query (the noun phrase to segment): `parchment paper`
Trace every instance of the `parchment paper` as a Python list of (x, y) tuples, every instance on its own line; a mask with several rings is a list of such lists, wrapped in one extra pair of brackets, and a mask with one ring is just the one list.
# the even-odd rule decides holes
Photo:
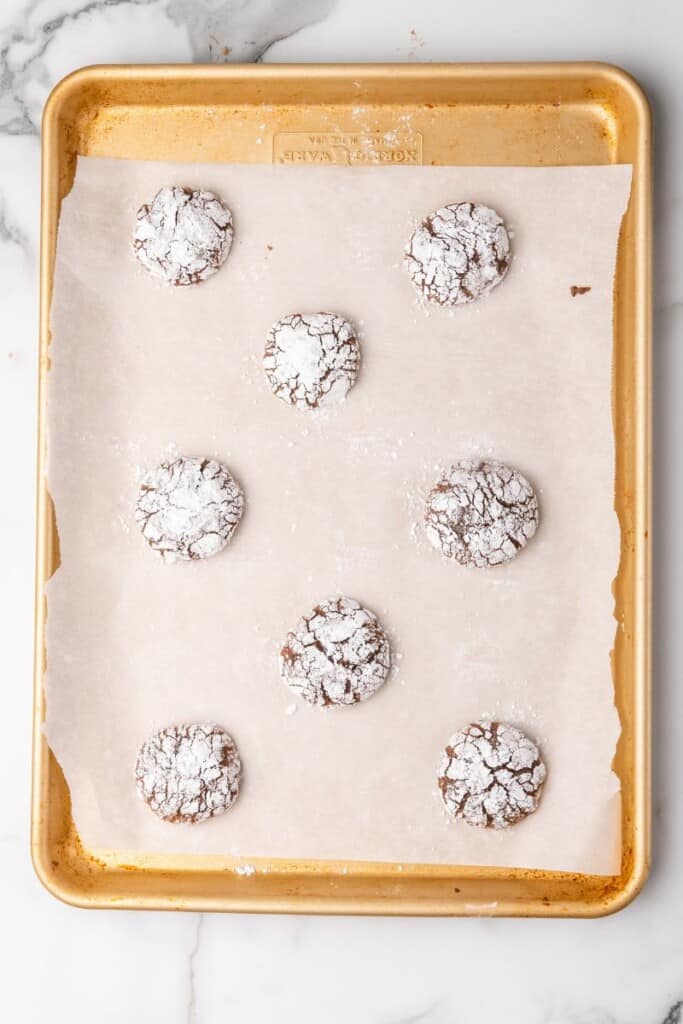
[[(619, 866), (619, 786), (610, 767), (619, 731), (609, 659), (615, 631), (611, 585), (618, 566), (619, 538), (613, 498), (613, 435), (610, 403), (613, 275), (618, 232), (629, 194), (631, 168), (321, 168), (158, 164), (81, 158), (72, 192), (63, 204), (57, 249), (49, 385), (49, 486), (56, 505), (62, 564), (48, 586), (47, 736), (68, 780), (77, 830), (90, 848), (267, 856), (482, 864), (612, 873)], [(469, 571), (439, 557), (422, 536), (422, 498), (444, 465), (479, 452), (508, 461), (530, 478), (539, 492), (543, 523), (521, 556), (501, 568)], [(378, 613), (392, 637), (396, 664), (390, 680), (374, 699), (356, 707), (324, 711), (297, 704), (278, 676), (277, 655), (286, 631), (321, 598), (339, 593), (355, 597)], [(541, 742), (550, 773), (540, 811), (515, 828), (497, 834), (447, 822), (434, 782), (441, 749), (455, 730), (485, 714), (519, 724)], [(171, 451), (221, 458), (246, 490), (246, 515), (228, 549), (206, 562), (164, 565), (148, 550), (131, 517), (139, 474)], [(453, 311), (420, 308), (399, 256), (416, 221), (441, 204), (471, 198), (497, 208), (514, 231), (514, 259), (507, 280), (484, 301)], [(245, 774), (240, 800), (227, 815), (195, 827), (163, 824), (137, 798), (132, 775), (137, 750), (149, 733), (168, 724), (209, 719), (226, 726), (240, 746)], [(130, 253), (135, 211), (163, 184), (214, 189), (233, 209), (237, 237), (227, 264), (212, 280), (193, 288), (172, 290), (149, 279)], [(340, 409), (315, 416), (288, 407), (269, 392), (260, 362), (268, 327), (284, 313), (323, 309), (345, 314), (361, 328), (362, 376)], [(590, 292), (571, 298), (571, 285), (590, 286)]]

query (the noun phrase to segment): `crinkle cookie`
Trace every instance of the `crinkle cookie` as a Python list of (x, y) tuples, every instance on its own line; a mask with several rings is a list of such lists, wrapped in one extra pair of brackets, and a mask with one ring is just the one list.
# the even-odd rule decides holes
[(360, 364), (360, 348), (354, 328), (345, 318), (333, 313), (319, 312), (307, 314), (293, 314), (282, 318), (273, 325), (268, 335), (263, 363), (265, 372), (273, 393), (287, 403), (303, 408), (314, 409), (320, 406), (342, 401), (356, 380)]
[(537, 809), (547, 772), (537, 745), (526, 735), (514, 726), (494, 721), (471, 724), (452, 737), (443, 754), (438, 773), (438, 785), (448, 814), (455, 819), (461, 819), (471, 826), (501, 829), (514, 825)]
[(461, 202), (438, 209), (429, 215), (414, 232), (404, 251), (405, 265), (418, 293), (428, 301), (444, 306), (454, 306), (472, 302), (486, 295), (504, 279), (510, 264), (510, 241), (503, 219), (493, 210), (477, 203)]
[(144, 205), (138, 210), (133, 247), (138, 260), (152, 276), (172, 285), (182, 286), (195, 284), (212, 276), (227, 259), (233, 239), (232, 213), (212, 192), (172, 186), (161, 188), (149, 205)]
[(238, 798), (241, 776), (241, 762), (237, 748), (231, 736), (221, 727), (213, 723), (177, 725), (160, 730), (144, 743), (139, 752), (135, 768), (135, 777), (138, 793), (152, 811), (165, 821), (173, 822), (195, 823), (226, 812)]
[(141, 483), (136, 504), (135, 519), (149, 545), (167, 562), (207, 558), (217, 553), (227, 544), (241, 519), (244, 503), (242, 491), (226, 467), (214, 460), (206, 458), (180, 457), (172, 461), (163, 463), (146, 474)]
[(353, 599), (340, 597), (321, 602), (288, 634), (280, 655), (280, 669), (283, 680), (296, 694), (311, 704), (326, 707), (333, 705), (351, 705), (370, 698), (384, 683), (391, 667), (391, 655), (389, 641), (376, 616)]
[(522, 474), (501, 462), (486, 460), (462, 460), (452, 465), (441, 477), (429, 493), (424, 514), (425, 531), (429, 540), (441, 553), (465, 566), (487, 567), (503, 563), (516, 556), (534, 535), (539, 521), (539, 507), (533, 488)]

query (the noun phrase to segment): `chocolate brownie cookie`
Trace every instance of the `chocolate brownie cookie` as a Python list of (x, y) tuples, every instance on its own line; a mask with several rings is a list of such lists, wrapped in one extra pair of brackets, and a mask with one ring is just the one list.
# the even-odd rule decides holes
[(537, 745), (527, 736), (514, 726), (493, 721), (489, 723), (474, 723), (454, 735), (445, 749), (438, 772), (438, 784), (448, 814), (473, 826), (503, 829), (515, 824), (536, 810), (547, 773)]
[(289, 404), (303, 408), (314, 409), (323, 405), (342, 401), (355, 382), (360, 364), (360, 348), (354, 329), (346, 319), (333, 313), (320, 312), (308, 314), (292, 314), (277, 321), (269, 331), (263, 363), (267, 377), (274, 394)]
[(311, 704), (326, 707), (333, 705), (351, 705), (370, 698), (385, 682), (391, 663), (390, 645), (385, 632), (374, 614), (354, 600), (346, 597), (339, 597), (322, 602), (300, 620), (295, 629), (288, 634), (280, 655), (280, 669), (283, 680), (295, 693)]
[(440, 208), (429, 215), (415, 231), (404, 251), (404, 261), (409, 274), (419, 294), (430, 302), (445, 306), (453, 306), (472, 302), (488, 293), (504, 279), (510, 264), (510, 246), (508, 233), (501, 217), (493, 210), (485, 206), (469, 202), (461, 202)]
[(148, 806), (163, 820), (174, 823), (195, 823), (226, 812), (237, 799), (241, 780), (241, 761), (234, 741), (226, 731), (214, 723), (176, 725), (160, 730), (144, 743), (139, 752), (135, 767), (135, 777), (138, 793)]
[(134, 250), (138, 260), (151, 275), (171, 285), (180, 286), (195, 284), (213, 275), (225, 261), (229, 253), (233, 237), (232, 215), (229, 209), (211, 192), (172, 186), (161, 188), (151, 203), (138, 209), (134, 240)]
[(537, 498), (531, 485), (519, 472), (500, 462), (488, 460), (463, 460), (454, 464), (441, 477), (429, 493), (424, 514), (426, 535), (434, 547), (463, 565), (481, 567), (497, 565), (516, 556), (533, 536), (538, 526), (539, 512)]
[(135, 519), (149, 545), (167, 562), (207, 558), (221, 550), (229, 541), (242, 516), (244, 501), (242, 491), (226, 467), (214, 460), (206, 458), (179, 457), (172, 461), (163, 463), (146, 474), (140, 486), (135, 512)]

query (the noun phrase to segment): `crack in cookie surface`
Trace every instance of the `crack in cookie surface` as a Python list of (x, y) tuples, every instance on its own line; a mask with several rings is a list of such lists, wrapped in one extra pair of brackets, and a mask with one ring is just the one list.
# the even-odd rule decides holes
[(426, 534), (431, 544), (445, 555), (466, 566), (486, 567), (504, 563), (517, 555), (535, 534), (539, 520), (538, 501), (531, 485), (521, 473), (501, 462), (490, 460), (461, 460), (450, 467), (440, 478), (428, 495), (424, 516)]
[(280, 669), (283, 680), (296, 694), (311, 704), (326, 707), (333, 705), (351, 705), (370, 698), (385, 682), (391, 666), (390, 642), (376, 616), (353, 599), (340, 597), (323, 601), (301, 619), (296, 628), (288, 634), (280, 655)]
[(448, 815), (475, 827), (501, 829), (514, 825), (537, 809), (547, 771), (538, 747), (527, 735), (512, 725), (494, 721), (473, 723), (454, 735), (445, 749), (438, 771), (438, 784)]
[(287, 403), (302, 408), (314, 409), (320, 406), (342, 401), (356, 380), (360, 365), (360, 347), (354, 328), (346, 319), (334, 313), (319, 312), (307, 314), (296, 313), (282, 318), (272, 326), (268, 335), (263, 362), (264, 369), (273, 393)]
[(232, 213), (212, 192), (172, 186), (161, 188), (151, 203), (138, 209), (133, 246), (138, 261), (154, 277), (174, 286), (195, 285), (213, 275), (225, 261), (229, 253), (233, 237)]
[(139, 752), (135, 768), (135, 779), (139, 795), (155, 814), (167, 822), (176, 823), (195, 823), (223, 813), (231, 807), (238, 797), (242, 771), (239, 753), (231, 736), (221, 727), (213, 723), (177, 725), (160, 730), (144, 743)]
[(214, 460), (206, 458), (180, 457), (170, 462), (165, 462), (146, 474), (140, 485), (135, 512), (135, 520), (148, 543), (166, 562), (207, 558), (217, 553), (227, 544), (240, 521), (243, 512), (244, 502), (242, 491), (226, 467)]
[(510, 266), (510, 241), (503, 219), (493, 210), (480, 204), (462, 202), (443, 207), (430, 214), (414, 232), (404, 251), (404, 261), (409, 274), (420, 295), (430, 302), (445, 306), (453, 306), (472, 302), (486, 295), (503, 280)]

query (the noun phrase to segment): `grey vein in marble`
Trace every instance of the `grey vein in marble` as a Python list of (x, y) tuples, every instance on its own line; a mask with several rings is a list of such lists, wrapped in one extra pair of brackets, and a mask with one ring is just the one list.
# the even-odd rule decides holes
[(662, 1023), (663, 1024), (681, 1024), (683, 1016), (683, 1001), (679, 1001), (672, 1005)]
[[(24, 9), (21, 19), (0, 32), (0, 134), (39, 136), (41, 100), (36, 98), (37, 93), (44, 97), (54, 83), (43, 60), (57, 34), (67, 24), (119, 7), (157, 7), (161, 15), (186, 30), (196, 62), (260, 61), (271, 46), (320, 21), (330, 12), (336, 0), (226, 0), (218, 3), (208, 0), (71, 0), (69, 9), (46, 20), (40, 20), (41, 0), (31, 0)], [(120, 60), (125, 61), (127, 56), (122, 53)]]
[(412, 1013), (407, 1016), (394, 1019), (390, 1024), (428, 1024), (433, 1017), (434, 1013), (439, 1010), (440, 1002), (436, 1001), (427, 1006), (424, 1010)]
[(20, 249), (26, 257), (31, 257), (31, 246), (28, 238), (20, 227), (11, 218), (8, 213), (4, 197), (0, 194), (0, 243), (7, 243)]
[(336, 0), (248, 0), (231, 0), (218, 4), (205, 0), (169, 0), (168, 15), (176, 23), (187, 27), (195, 61), (234, 62), (259, 62), (273, 45), (290, 37), (304, 28), (323, 20), (333, 8)]
[(21, 22), (9, 26), (0, 36), (0, 132), (9, 135), (40, 135), (39, 112), (32, 111), (28, 98), (35, 84), (51, 87), (52, 83), (42, 61), (55, 36), (64, 25), (96, 12), (119, 6), (154, 6), (161, 0), (90, 0), (47, 20), (34, 22), (33, 17), (39, 7), (39, 0), (34, 0), (25, 7)]
[(196, 1024), (197, 1017), (196, 994), (197, 996), (195, 969), (195, 964), (199, 949), (204, 921), (204, 913), (197, 914), (197, 923), (193, 946), (188, 957), (189, 979), (189, 995), (187, 1011), (187, 1020), (188, 1024)]

